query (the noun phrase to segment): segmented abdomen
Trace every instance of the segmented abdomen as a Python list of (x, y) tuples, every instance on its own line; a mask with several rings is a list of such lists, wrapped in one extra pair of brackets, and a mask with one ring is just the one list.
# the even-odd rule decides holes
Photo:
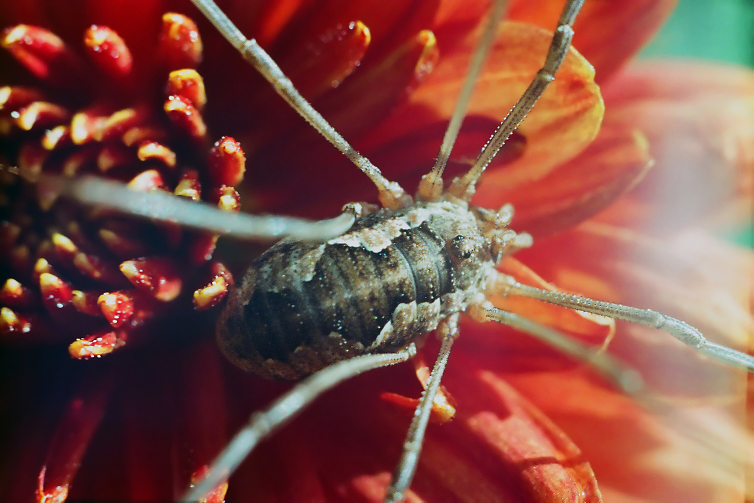
[(223, 332), (218, 334), (223, 348), (236, 363), (247, 370), (265, 377), (292, 379), (301, 377), (342, 359), (366, 352), (388, 352), (403, 347), (418, 335), (435, 328), (440, 318), (440, 297), (454, 289), (453, 269), (443, 241), (425, 225), (404, 230), (387, 243), (370, 245), (332, 241), (326, 245), (297, 242), (280, 243), (261, 256), (247, 274), (244, 285), (235, 292), (226, 311)]

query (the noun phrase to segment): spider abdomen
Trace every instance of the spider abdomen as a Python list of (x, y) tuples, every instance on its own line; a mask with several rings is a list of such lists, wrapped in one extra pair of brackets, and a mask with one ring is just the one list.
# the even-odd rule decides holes
[(218, 326), (220, 345), (231, 360), (246, 370), (266, 378), (297, 379), (338, 361), (369, 352), (393, 352), (403, 347), (420, 335), (434, 329), (442, 318), (462, 307), (466, 290), (479, 288), (476, 281), (469, 282), (453, 252), (455, 246), (449, 245), (461, 230), (478, 236), (474, 219), (450, 217), (454, 223), (448, 227), (448, 211), (440, 211), (439, 217), (425, 207), (421, 217), (415, 209), (396, 213), (382, 211), (360, 218), (349, 233), (324, 243), (286, 241), (273, 246), (250, 267), (242, 285), (233, 294)]

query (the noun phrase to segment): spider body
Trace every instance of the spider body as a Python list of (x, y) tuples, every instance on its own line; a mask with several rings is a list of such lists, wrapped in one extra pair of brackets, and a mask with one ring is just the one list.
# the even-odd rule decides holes
[(348, 233), (321, 243), (287, 240), (278, 243), (261, 256), (248, 270), (241, 286), (233, 292), (218, 325), (218, 340), (226, 355), (241, 368), (266, 378), (298, 379), (343, 359), (374, 352), (394, 352), (437, 327), (442, 319), (465, 310), (471, 303), (483, 301), (485, 287), (504, 246), (501, 241), (515, 239), (516, 233), (498, 227), (493, 212), (469, 206), (464, 202), (447, 199), (437, 202), (420, 202), (397, 211), (385, 209), (360, 216)]

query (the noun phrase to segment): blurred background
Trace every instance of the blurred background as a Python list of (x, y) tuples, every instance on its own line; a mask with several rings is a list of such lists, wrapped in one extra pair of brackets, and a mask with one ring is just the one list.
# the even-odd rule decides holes
[[(650, 45), (642, 52), (641, 57), (672, 56), (711, 59), (754, 67), (754, 0), (680, 0), (678, 6), (666, 24)], [(726, 237), (739, 244), (754, 248), (754, 224), (730, 232)], [(754, 200), (751, 210), (754, 214)]]
[(683, 56), (704, 58), (754, 66), (754, 0), (680, 0), (678, 6), (669, 20), (655, 39), (643, 52), (642, 56)]

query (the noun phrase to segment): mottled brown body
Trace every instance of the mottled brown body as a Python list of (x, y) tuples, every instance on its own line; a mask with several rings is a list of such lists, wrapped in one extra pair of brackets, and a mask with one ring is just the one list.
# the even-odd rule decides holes
[(266, 378), (297, 379), (344, 359), (371, 352), (394, 352), (435, 328), (443, 318), (463, 310), (474, 300), (483, 299), (484, 287), (494, 264), (491, 241), (482, 235), (486, 225), (465, 203), (442, 201), (418, 204), (400, 211), (383, 210), (360, 217), (348, 233), (324, 243), (284, 241), (272, 247), (250, 267), (241, 286), (232, 295), (218, 326), (218, 339), (227, 357), (246, 370)]

